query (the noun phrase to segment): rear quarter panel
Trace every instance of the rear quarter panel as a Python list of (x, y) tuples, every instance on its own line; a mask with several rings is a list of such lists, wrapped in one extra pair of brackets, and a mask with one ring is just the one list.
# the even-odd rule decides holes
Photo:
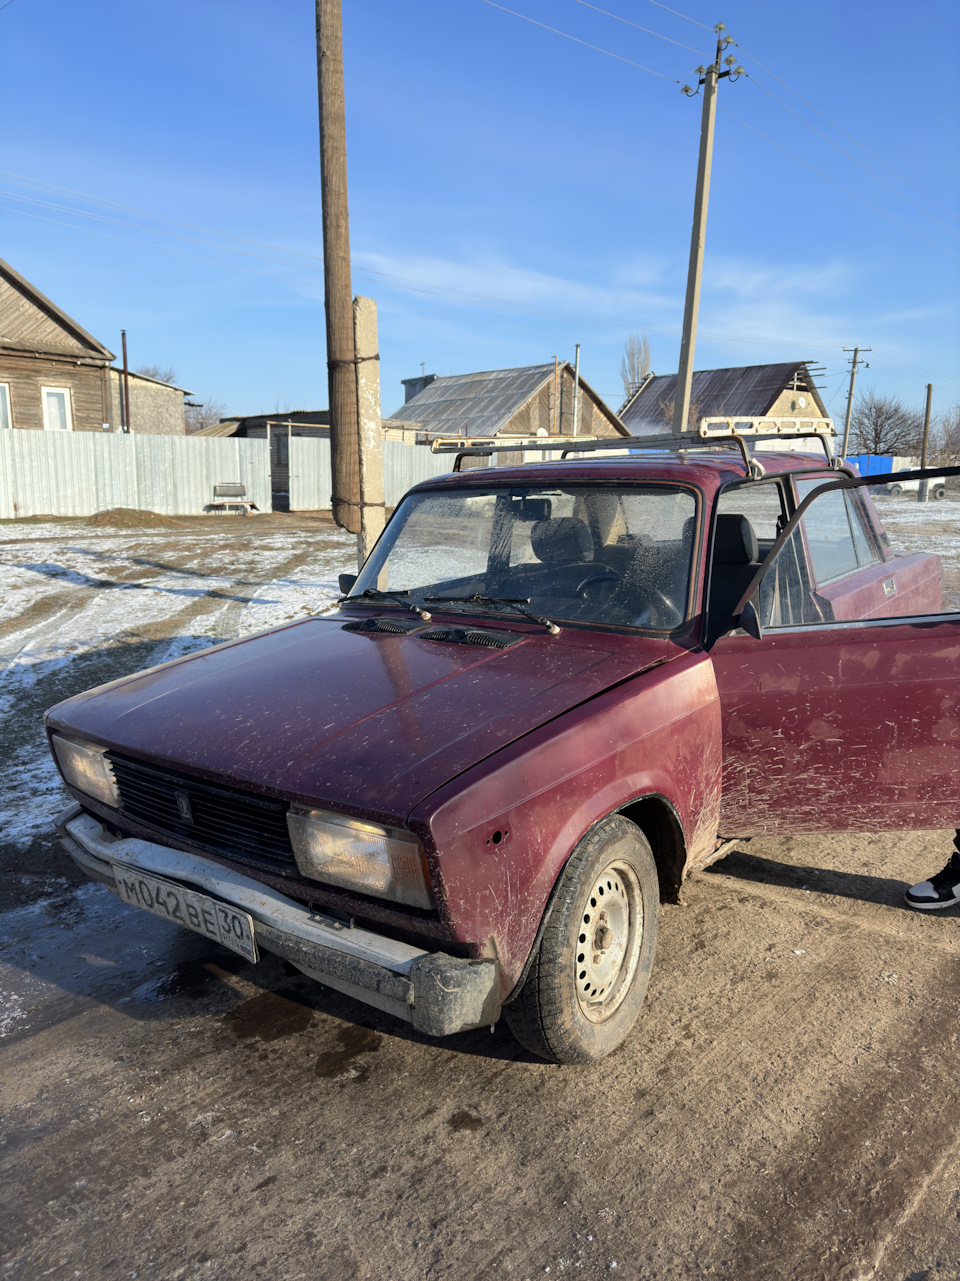
[(714, 849), (719, 817), (721, 762), (720, 706), (712, 665), (703, 653), (688, 655), (626, 682), (563, 715), (505, 749), (432, 796), (410, 818), (428, 829), (443, 883), (443, 912), (457, 938), (500, 960), (504, 997), (521, 976), (555, 882), (575, 845), (595, 823), (638, 798), (657, 794), (671, 805), (683, 830), (688, 866), (708, 863)]

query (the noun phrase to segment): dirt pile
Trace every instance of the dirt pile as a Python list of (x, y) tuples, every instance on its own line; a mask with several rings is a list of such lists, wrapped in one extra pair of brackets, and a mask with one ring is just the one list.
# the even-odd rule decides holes
[(126, 508), (115, 508), (95, 513), (85, 521), (86, 525), (96, 527), (140, 528), (153, 526), (176, 527), (178, 523), (176, 519), (152, 511)]

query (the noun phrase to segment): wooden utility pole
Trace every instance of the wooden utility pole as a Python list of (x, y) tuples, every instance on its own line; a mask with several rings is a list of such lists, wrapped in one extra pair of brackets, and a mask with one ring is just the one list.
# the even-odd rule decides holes
[[(850, 363), (851, 369), (846, 411), (844, 432), (841, 456), (842, 461), (847, 458), (852, 414), (854, 391), (858, 367), (860, 363), (869, 368), (869, 363), (860, 360), (861, 349), (857, 346), (853, 349), (844, 349), (845, 352), (853, 352)], [(871, 351), (872, 347), (862, 350)]]
[[(928, 465), (928, 453), (929, 433), (931, 417), (933, 384), (927, 384), (922, 449), (921, 468), (926, 469)], [(918, 502), (927, 502), (929, 495), (929, 483), (925, 480), (920, 482), (918, 492)]]
[(324, 280), (332, 485), (332, 515), (337, 525), (359, 535), (361, 530), (359, 437), (350, 254), (342, 42), (341, 0), (316, 0), (316, 31), (319, 95)]
[[(722, 22), (713, 27), (717, 37), (715, 62), (708, 67), (697, 68), (703, 90), (701, 133), (694, 211), (679, 367), (674, 402), (672, 430), (676, 434), (687, 431), (689, 414), (707, 220), (718, 83), (720, 79), (732, 76), (737, 79), (743, 70), (731, 55), (721, 64), (722, 50), (733, 41)], [(696, 92), (689, 86), (684, 86), (682, 92), (692, 97)]]

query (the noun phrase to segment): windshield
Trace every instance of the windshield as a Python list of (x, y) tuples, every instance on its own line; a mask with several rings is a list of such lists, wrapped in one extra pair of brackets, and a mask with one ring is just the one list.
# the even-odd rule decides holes
[[(528, 604), (529, 609), (550, 619), (669, 630), (683, 622), (687, 613), (697, 505), (694, 492), (667, 484), (625, 485), (520, 486), (437, 490), (409, 495), (402, 503), (350, 593), (355, 597), (366, 591), (405, 593), (417, 604), (439, 596), (511, 598)], [(499, 612), (488, 602), (486, 611)]]

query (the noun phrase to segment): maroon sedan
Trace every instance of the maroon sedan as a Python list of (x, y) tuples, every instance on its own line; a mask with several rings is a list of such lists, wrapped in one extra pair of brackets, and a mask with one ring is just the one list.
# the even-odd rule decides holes
[(818, 456), (781, 452), (751, 455), (739, 440), (451, 474), (416, 486), (402, 501), (357, 580), (345, 575), (339, 613), (305, 620), (174, 661), (66, 700), (47, 714), (51, 748), (77, 805), (60, 822), (65, 846), (83, 869), (128, 901), (206, 934), (255, 962), (261, 949), (284, 957), (317, 980), (439, 1036), (505, 1019), (519, 1040), (538, 1055), (569, 1064), (600, 1058), (618, 1044), (637, 1020), (654, 957), (659, 899), (675, 897), (684, 877), (722, 856), (727, 842), (756, 834), (955, 826), (960, 820), (960, 585), (935, 551), (891, 545), (869, 493), (889, 477), (862, 482)]

